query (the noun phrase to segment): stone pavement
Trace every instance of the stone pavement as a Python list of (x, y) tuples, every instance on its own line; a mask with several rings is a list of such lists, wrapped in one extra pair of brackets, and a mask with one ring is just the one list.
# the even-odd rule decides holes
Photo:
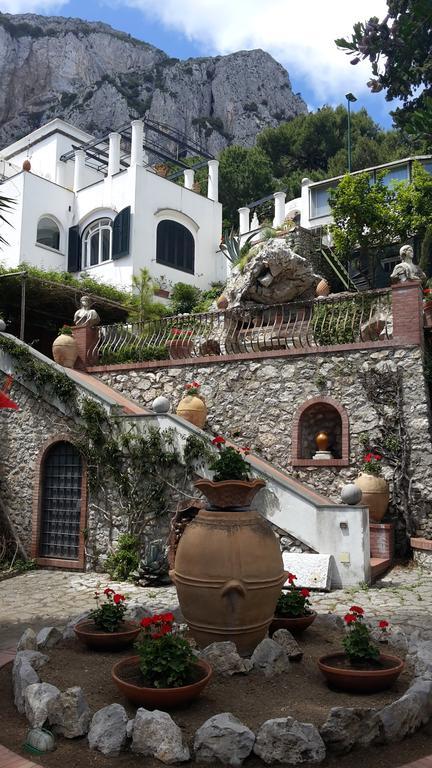
[[(71, 618), (94, 606), (93, 594), (98, 583), (104, 586), (108, 584), (133, 599), (138, 597), (153, 613), (163, 608), (172, 608), (176, 603), (176, 591), (174, 586), (158, 588), (144, 588), (125, 583), (112, 582), (107, 574), (84, 573), (43, 570), (34, 570), (1, 582), (0, 615), (0, 649), (11, 648), (28, 625), (37, 629), (54, 624), (63, 625)], [(313, 606), (320, 612), (335, 612), (343, 616), (353, 604), (362, 605), (368, 617), (382, 618), (409, 631), (421, 629), (427, 639), (432, 639), (432, 575), (411, 566), (398, 566), (371, 587), (357, 587), (325, 593), (313, 593), (311, 598)]]

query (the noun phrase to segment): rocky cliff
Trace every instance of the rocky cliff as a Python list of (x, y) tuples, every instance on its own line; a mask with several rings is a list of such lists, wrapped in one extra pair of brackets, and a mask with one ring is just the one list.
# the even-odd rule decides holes
[(153, 119), (173, 125), (190, 137), (200, 141), (214, 155), (232, 142), (250, 147), (259, 131), (306, 111), (306, 105), (299, 94), (293, 94), (287, 71), (263, 50), (243, 51), (224, 56), (180, 60), (169, 58), (163, 51), (103, 24), (59, 17), (0, 14), (0, 147), (8, 144), (55, 117), (60, 117), (96, 135), (102, 135), (144, 114)]

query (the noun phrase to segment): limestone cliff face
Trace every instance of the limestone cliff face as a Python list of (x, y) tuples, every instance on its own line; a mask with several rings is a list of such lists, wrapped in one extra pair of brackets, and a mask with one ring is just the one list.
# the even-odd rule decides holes
[(293, 94), (287, 71), (263, 50), (243, 51), (225, 56), (183, 60), (171, 59), (161, 50), (113, 29), (105, 24), (58, 17), (0, 14), (0, 147), (8, 144), (55, 117), (60, 117), (96, 135), (101, 135), (126, 123), (131, 119), (144, 115), (175, 126), (190, 137), (200, 141), (215, 155), (232, 141), (250, 147), (261, 130), (307, 111), (302, 97)]

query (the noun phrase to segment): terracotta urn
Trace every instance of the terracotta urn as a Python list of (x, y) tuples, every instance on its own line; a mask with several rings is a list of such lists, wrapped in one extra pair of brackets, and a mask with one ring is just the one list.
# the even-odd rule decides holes
[(216, 303), (217, 306), (219, 310), (225, 310), (228, 306), (228, 299), (223, 294), (217, 298)]
[(382, 519), (387, 511), (389, 500), (389, 489), (388, 482), (382, 477), (362, 472), (353, 482), (362, 490), (362, 505), (369, 507), (369, 516), (371, 521), (379, 523)]
[(300, 634), (312, 624), (316, 618), (317, 614), (315, 611), (303, 616), (297, 617), (279, 616), (276, 613), (271, 623), (269, 630), (270, 638), (277, 629), (287, 629), (293, 634)]
[(328, 450), (329, 442), (329, 437), (327, 433), (323, 431), (321, 431), (316, 435), (315, 440), (315, 441), (318, 451), (323, 451), (323, 452)]
[(316, 287), (316, 296), (319, 297), (325, 297), (329, 295), (330, 293), (330, 286), (327, 280), (323, 278), (319, 282)]
[[(204, 491), (212, 505), (219, 503), (227, 505), (222, 508), (201, 509), (195, 517), (187, 526), (178, 544), (174, 568), (170, 574), (176, 586), (180, 605), (186, 622), (193, 636), (201, 648), (218, 641), (231, 641), (235, 643), (240, 654), (250, 654), (264, 637), (273, 618), (276, 605), (285, 576), (279, 542), (269, 524), (259, 512), (235, 505), (250, 502), (255, 494), (265, 483), (258, 480), (249, 484), (249, 496), (235, 497), (234, 484), (246, 485), (240, 481), (228, 481), (221, 483), (201, 480), (195, 484), (202, 491), (205, 483), (209, 484)], [(225, 498), (220, 503), (212, 495), (213, 485), (226, 485), (230, 490), (234, 502), (229, 509)]]
[(185, 395), (180, 401), (176, 410), (177, 415), (188, 421), (190, 423), (202, 429), (206, 422), (208, 411), (204, 399), (196, 395)]
[(318, 661), (318, 666), (330, 687), (338, 690), (355, 693), (374, 693), (388, 689), (396, 680), (404, 668), (404, 662), (398, 657), (386, 654), (381, 654), (375, 663), (369, 666), (352, 666), (345, 653), (336, 653), (321, 657)]
[(140, 674), (139, 669), (140, 656), (134, 656), (118, 661), (112, 669), (112, 679), (125, 697), (134, 704), (148, 708), (165, 710), (185, 706), (198, 697), (210, 680), (212, 675), (212, 667), (204, 660), (196, 660), (196, 680), (187, 685), (173, 688), (158, 688), (148, 687), (140, 684), (139, 679)]
[(256, 479), (249, 481), (236, 480), (214, 481), (207, 479), (200, 479), (195, 482), (194, 486), (205, 495), (212, 508), (217, 509), (245, 508), (249, 507), (258, 491), (265, 487), (266, 484), (264, 480)]
[(94, 650), (102, 650), (113, 651), (122, 650), (131, 645), (137, 637), (141, 630), (140, 625), (135, 622), (129, 621), (124, 621), (117, 632), (105, 632), (96, 628), (93, 620), (87, 620), (76, 625), (74, 629), (76, 636), (88, 647)]
[(76, 341), (72, 336), (65, 334), (59, 334), (54, 341), (52, 347), (53, 360), (64, 367), (73, 368), (78, 355), (78, 349)]

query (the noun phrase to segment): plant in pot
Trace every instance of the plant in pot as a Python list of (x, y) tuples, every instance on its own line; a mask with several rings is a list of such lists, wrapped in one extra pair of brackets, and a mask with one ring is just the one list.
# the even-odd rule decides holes
[(209, 469), (214, 472), (213, 480), (201, 479), (194, 483), (195, 487), (206, 496), (212, 507), (219, 509), (243, 507), (249, 507), (257, 492), (265, 486), (265, 481), (258, 479), (251, 479), (251, 468), (245, 458), (249, 453), (249, 448), (245, 447), (240, 450), (232, 446), (228, 446), (225, 439), (221, 436), (216, 436), (211, 442), (218, 450), (218, 454), (209, 464)]
[[(342, 641), (345, 653), (334, 653), (319, 658), (318, 665), (330, 687), (340, 690), (357, 693), (375, 693), (389, 688), (396, 680), (404, 668), (404, 662), (399, 657), (381, 653), (376, 643), (372, 640), (371, 631), (365, 620), (364, 611), (362, 607), (354, 605), (344, 619), (347, 629), (346, 635)], [(378, 622), (377, 629), (382, 636), (386, 636), (389, 629), (388, 621), (382, 620)]]
[(186, 328), (176, 328), (171, 329), (169, 338), (167, 344), (170, 358), (173, 359), (186, 358), (191, 357), (193, 346), (193, 330)]
[(52, 349), (53, 358), (55, 362), (65, 367), (73, 368), (78, 355), (78, 349), (77, 344), (72, 334), (72, 327), (68, 325), (64, 325), (59, 329), (57, 337), (53, 342)]
[(141, 622), (142, 634), (135, 646), (138, 655), (118, 661), (112, 669), (112, 677), (119, 689), (128, 700), (141, 706), (166, 709), (186, 705), (200, 694), (211, 678), (212, 670), (208, 662), (196, 658), (190, 645), (174, 624), (174, 615), (169, 612), (144, 618)]
[(382, 469), (382, 455), (376, 451), (370, 450), (364, 456), (359, 477), (355, 479), (354, 483), (362, 490), (362, 504), (369, 507), (369, 513), (370, 519), (374, 522), (380, 522), (384, 516), (387, 510), (389, 501), (389, 488), (388, 483), (385, 479), (381, 477)]
[(207, 407), (204, 399), (200, 393), (201, 384), (194, 380), (193, 382), (186, 385), (186, 393), (180, 401), (176, 410), (177, 415), (183, 418), (189, 422), (200, 428), (204, 427), (207, 417)]
[(127, 609), (125, 596), (116, 592), (108, 586), (102, 591), (102, 595), (97, 589), (94, 596), (96, 603), (96, 607), (90, 614), (90, 618), (78, 623), (74, 629), (77, 637), (89, 647), (96, 650), (120, 650), (131, 645), (140, 632), (140, 625), (136, 622), (123, 619)]
[(303, 631), (312, 624), (318, 614), (311, 609), (311, 605), (309, 600), (310, 594), (309, 589), (297, 587), (295, 583), (297, 577), (291, 573), (286, 574), (289, 585), (286, 589), (283, 589), (277, 601), (274, 618), (269, 629), (270, 636), (278, 629), (284, 628), (293, 633), (298, 633)]

